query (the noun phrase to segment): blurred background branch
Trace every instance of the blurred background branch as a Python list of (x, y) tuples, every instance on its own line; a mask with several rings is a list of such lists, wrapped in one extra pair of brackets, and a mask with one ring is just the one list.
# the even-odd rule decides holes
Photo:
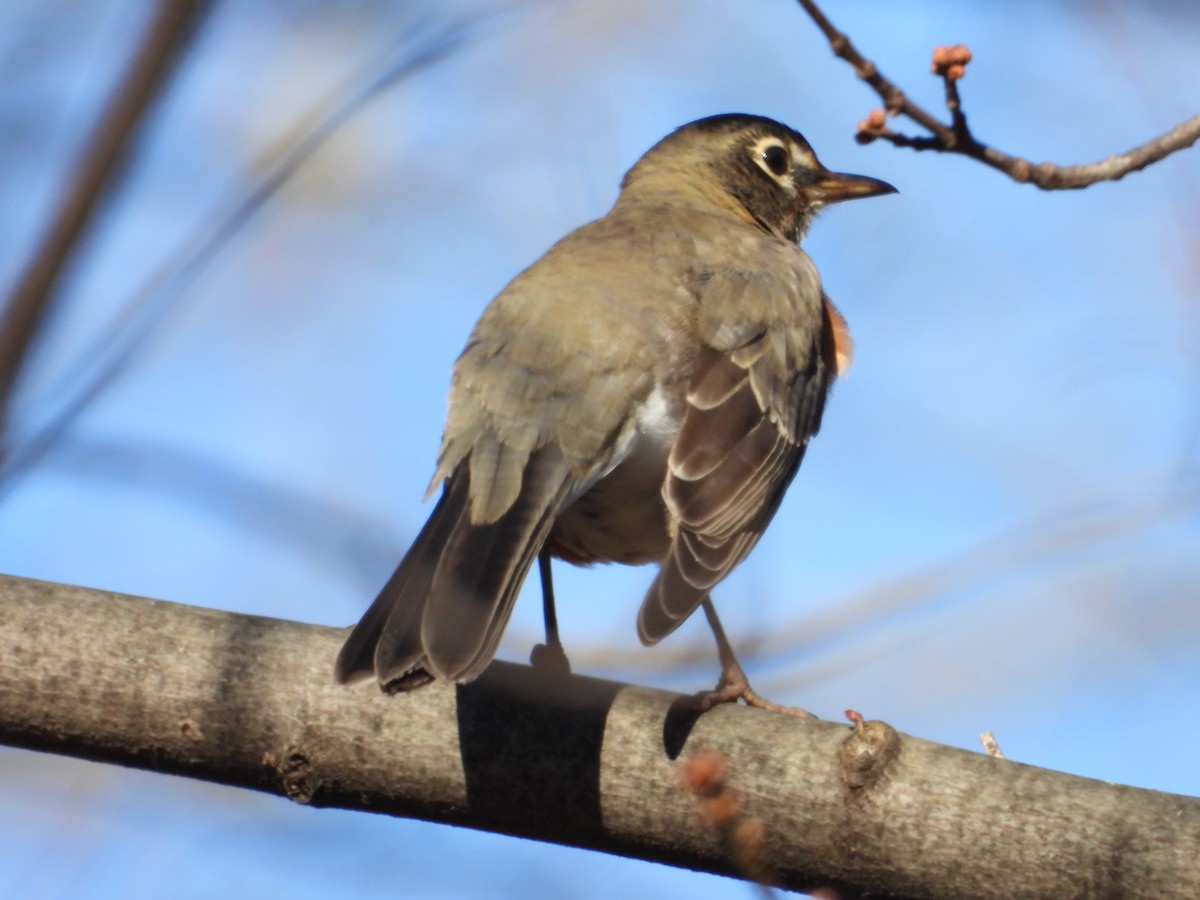
[(210, 0), (161, 0), (120, 81), (116, 84), (71, 174), (44, 236), (9, 295), (0, 320), (0, 465), (5, 461), (8, 433), (8, 413), (13, 389), (44, 320), (51, 312), (58, 283), (78, 244), (104, 200), (117, 190), (120, 178), (135, 151), (137, 137), (155, 101), (164, 93), (192, 38), (210, 8)]
[[(502, 7), (486, 17), (474, 16), (430, 29), (420, 22), (382, 62), (374, 61), (322, 105), (307, 113), (302, 130), (269, 166), (269, 170), (249, 192), (241, 187), (223, 209), (206, 222), (138, 289), (86, 351), (69, 377), (71, 400), (61, 404), (56, 415), (33, 434), (14, 442), (0, 425), (0, 497), (49, 450), (60, 442), (67, 430), (138, 357), (153, 346), (151, 338), (205, 270), (295, 173), (357, 112), (382, 91), (434, 65), (459, 49), (510, 10)], [(14, 375), (48, 310), (53, 284), (41, 275), (57, 275), (75, 241), (60, 241), (56, 232), (70, 229), (84, 205), (89, 212), (102, 190), (111, 190), (112, 167), (101, 167), (111, 149), (109, 119), (131, 126), (126, 96), (138, 97), (146, 85), (130, 76), (117, 91), (112, 109), (107, 111), (96, 139), (86, 152), (79, 183), (87, 190), (71, 190), (60, 220), (66, 223), (50, 235), (14, 292), (7, 311), (14, 328), (0, 331), (0, 391), (4, 390), (5, 351), (11, 349), (9, 368)], [(165, 25), (176, 25), (179, 10), (187, 5), (164, 0), (161, 18), (169, 23), (155, 23), (146, 41), (157, 51)], [(140, 72), (140, 59), (132, 68)]]

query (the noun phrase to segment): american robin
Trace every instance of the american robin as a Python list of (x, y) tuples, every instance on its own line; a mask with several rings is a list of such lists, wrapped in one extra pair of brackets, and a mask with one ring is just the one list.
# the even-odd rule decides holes
[(660, 565), (638, 616), (638, 635), (645, 645), (661, 641), (703, 604), (717, 637), (723, 665), (722, 681), (703, 704), (740, 697), (756, 703), (716, 618), (708, 593), (751, 551), (774, 514), (820, 422), (829, 388), (852, 351), (844, 320), (827, 298), (812, 260), (798, 245), (816, 213), (828, 203), (895, 192), (880, 179), (831, 172), (820, 164), (804, 136), (771, 119), (734, 113), (705, 118), (679, 128), (650, 149), (624, 177), (617, 203), (607, 215), (570, 233), (510, 283), (483, 312), (454, 368), (445, 432), (430, 492), (442, 485), (442, 496), (406, 556), (342, 647), (335, 676), (342, 683), (373, 675), (388, 690), (418, 687), (437, 677), (467, 683), (489, 665), (533, 559), (540, 559), (550, 651), (561, 654), (553, 612), (550, 557), (584, 565), (599, 562)]

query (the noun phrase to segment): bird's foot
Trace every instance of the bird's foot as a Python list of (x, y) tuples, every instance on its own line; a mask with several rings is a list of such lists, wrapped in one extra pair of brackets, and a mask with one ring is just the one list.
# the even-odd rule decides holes
[(536, 669), (554, 677), (565, 677), (571, 674), (570, 664), (561, 643), (539, 643), (534, 646), (530, 655), (530, 663)]
[(721, 703), (736, 702), (740, 699), (749, 706), (773, 712), (799, 717), (811, 717), (810, 713), (798, 707), (788, 706), (775, 703), (763, 697), (754, 691), (740, 665), (736, 661), (724, 666), (717, 686), (712, 690), (699, 693), (696, 697), (697, 705), (700, 712), (706, 712)]

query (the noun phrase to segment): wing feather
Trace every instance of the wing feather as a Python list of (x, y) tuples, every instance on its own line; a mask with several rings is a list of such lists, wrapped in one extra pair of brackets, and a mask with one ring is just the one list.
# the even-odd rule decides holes
[[(812, 303), (797, 302), (797, 314), (790, 319), (769, 305), (757, 328), (721, 321), (695, 357), (684, 418), (670, 454), (664, 497), (677, 528), (672, 544), (642, 604), (638, 623), (639, 637), (647, 645), (661, 640), (681, 624), (754, 547), (774, 514), (801, 461), (808, 441), (819, 427), (827, 392), (839, 364), (834, 347), (845, 344), (835, 336), (827, 302), (816, 283), (798, 288)], [(748, 297), (744, 284), (731, 292), (744, 303)], [(759, 278), (753, 286), (770, 287)], [(716, 279), (704, 282), (710, 290)]]

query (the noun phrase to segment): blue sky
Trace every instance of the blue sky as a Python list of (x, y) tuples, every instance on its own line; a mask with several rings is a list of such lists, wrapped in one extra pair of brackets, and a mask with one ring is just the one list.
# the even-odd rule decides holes
[[(1194, 796), (1200, 677), (1200, 482), (1197, 471), (1200, 424), (1200, 155), (1188, 151), (1121, 182), (1056, 195), (1017, 185), (971, 161), (853, 143), (853, 125), (877, 103), (788, 0), (498, 4), (457, 2), (218, 6), (198, 38), (121, 191), (95, 227), (14, 401), (13, 451), (20, 454), (102, 369), (128, 303), (155, 322), (114, 378), (33, 464), (0, 484), (0, 572), (339, 626), (356, 620), (422, 523), (451, 364), (486, 301), (566, 231), (607, 211), (623, 171), (665, 132), (696, 117), (735, 110), (773, 116), (803, 131), (827, 166), (888, 179), (900, 195), (828, 211), (805, 242), (857, 339), (857, 357), (770, 532), (715, 598), (733, 635), (766, 641), (746, 665), (761, 690), (834, 719), (848, 706), (922, 737), (972, 749), (987, 728), (1014, 760)], [(318, 898), (350, 890), (417, 896), (746, 896), (746, 887), (724, 879), (425, 823), (297, 807), (285, 801), (157, 775), (0, 750), (0, 893), (36, 897), (208, 897), (223, 891)], [(932, 2), (831, 4), (827, 12), (887, 74), (936, 111), (942, 90), (927, 68), (933, 45), (966, 42), (976, 54), (961, 88), (972, 127), (981, 138), (1036, 161), (1085, 162), (1131, 147), (1196, 112), (1200, 13), (1190, 4)], [(11, 3), (0, 8), (0, 191), (0, 284), (14, 279), (143, 18), (143, 5), (109, 0), (63, 13), (59, 3)], [(651, 569), (556, 570), (563, 632), (577, 669), (691, 692), (713, 681), (716, 663), (670, 667), (677, 653), (708, 646), (702, 621), (650, 651), (637, 647), (633, 618)], [(319, 118), (450, 23), (476, 22), (465, 42), (438, 64), (391, 86), (363, 105), (192, 281), (145, 293), (245, 198)], [(536, 585), (519, 605), (500, 655), (523, 660), (540, 624)]]

